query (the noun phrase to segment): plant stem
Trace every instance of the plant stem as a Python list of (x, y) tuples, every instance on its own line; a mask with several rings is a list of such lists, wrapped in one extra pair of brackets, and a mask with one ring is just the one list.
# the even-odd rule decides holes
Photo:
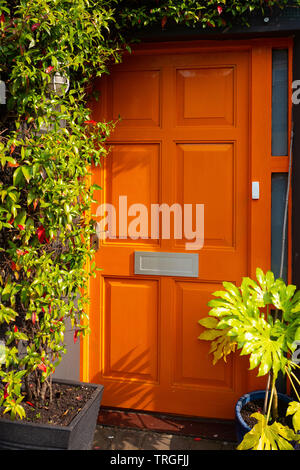
[(274, 382), (274, 386), (273, 384), (274, 392), (274, 393), (272, 405), (272, 412), (273, 418), (274, 420), (278, 419), (278, 396), (275, 384), (275, 379)]
[(25, 379), (26, 394), (29, 401), (32, 401), (32, 393), (29, 382), (29, 376), (26, 376)]
[(45, 399), (45, 396), (47, 388), (47, 380), (45, 380), (41, 388), (41, 399), (44, 403)]
[(271, 409), (271, 405), (273, 400), (273, 398), (275, 387), (274, 379), (273, 378), (272, 385), (271, 395), (268, 408), (267, 416), (266, 420), (267, 418), (267, 424), (269, 421)]
[(268, 379), (265, 393), (265, 397), (263, 410), (263, 414), (265, 415), (267, 411), (267, 405), (269, 392), (270, 384), (270, 372), (268, 375)]
[(286, 369), (286, 372), (289, 378), (291, 384), (296, 395), (299, 402), (300, 402), (300, 397), (294, 384), (291, 376), (289, 372)]
[(300, 382), (297, 376), (292, 372), (291, 371), (291, 376), (293, 376), (293, 377), (297, 382), (300, 386)]

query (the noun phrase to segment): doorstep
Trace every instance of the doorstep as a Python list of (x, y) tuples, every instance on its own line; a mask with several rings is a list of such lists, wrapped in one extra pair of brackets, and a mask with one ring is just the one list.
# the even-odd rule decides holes
[(164, 415), (155, 413), (141, 412), (133, 410), (126, 410), (101, 407), (98, 418), (98, 425), (105, 426), (117, 426), (121, 428), (145, 430), (171, 434), (176, 434), (184, 436), (192, 436), (222, 441), (236, 442), (236, 437), (235, 422), (227, 420), (207, 420), (198, 418), (169, 415)]

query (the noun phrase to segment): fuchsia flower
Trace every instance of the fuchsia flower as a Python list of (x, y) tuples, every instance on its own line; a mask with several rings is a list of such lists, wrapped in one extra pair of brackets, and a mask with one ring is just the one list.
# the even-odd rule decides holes
[(163, 29), (164, 28), (167, 22), (167, 16), (164, 16), (161, 21), (161, 25)]
[(26, 400), (26, 404), (27, 404), (34, 408), (34, 406), (31, 402), (27, 401)]
[(74, 333), (73, 338), (75, 344), (78, 338), (78, 336), (79, 330), (75, 330)]
[(217, 8), (219, 15), (221, 15), (223, 11), (223, 7), (222, 6), (218, 6)]
[(46, 366), (44, 365), (46, 364), (40, 364), (36, 367), (43, 372), (46, 372), (47, 370)]
[(16, 263), (13, 261), (11, 261), (11, 264), (10, 262), (12, 270), (14, 270), (15, 272), (16, 268)]
[(37, 235), (40, 243), (44, 243), (42, 242), (46, 241), (46, 243), (49, 243), (49, 239), (47, 238), (46, 237), (46, 233), (45, 229), (42, 225), (37, 228)]
[(6, 383), (5, 387), (4, 388), (4, 393), (3, 398), (6, 399), (9, 395), (7, 391), (7, 389), (9, 385), (9, 383)]
[(23, 255), (30, 253), (26, 250), (23, 250), (17, 249), (16, 252), (18, 256), (25, 256)]
[(35, 23), (31, 26), (31, 30), (34, 31), (40, 26), (40, 23)]
[(52, 66), (50, 66), (46, 68), (45, 73), (47, 73), (47, 74), (51, 73), (51, 71), (55, 68)]

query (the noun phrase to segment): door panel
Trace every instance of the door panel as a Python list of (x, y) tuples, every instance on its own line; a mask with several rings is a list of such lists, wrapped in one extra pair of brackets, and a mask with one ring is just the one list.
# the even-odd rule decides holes
[[(105, 189), (98, 192), (98, 204), (108, 202), (116, 206), (116, 238), (101, 241), (95, 262), (103, 270), (91, 283), (91, 301), (90, 380), (105, 384), (103, 405), (206, 417), (233, 418), (233, 402), (246, 391), (247, 371), (240, 358), (231, 356), (226, 364), (221, 362), (213, 367), (208, 344), (198, 340), (201, 329), (197, 321), (208, 314), (207, 304), (213, 291), (219, 290), (224, 279), (239, 284), (242, 277), (248, 274), (249, 260), (249, 211), (250, 195), (249, 124), (250, 54), (245, 50), (194, 53), (133, 55), (111, 69), (111, 74), (98, 84), (102, 99), (94, 108), (94, 120), (122, 118), (111, 139), (112, 150), (103, 167), (93, 169), (93, 179)], [(179, 278), (168, 276), (144, 276), (134, 274), (134, 251), (168, 252), (187, 252), (188, 235), (183, 229), (183, 239), (176, 239), (172, 230), (170, 239), (163, 236), (160, 218), (159, 237), (151, 239), (151, 204), (181, 204), (183, 218), (186, 205), (192, 204), (193, 224), (188, 228), (195, 232), (196, 217), (195, 204), (204, 204), (204, 246), (191, 251), (199, 254), (199, 275), (197, 279)], [(146, 236), (135, 239), (124, 237), (132, 224), (138, 225), (136, 206), (139, 202), (148, 209)], [(119, 196), (127, 196), (128, 220), (119, 220)]]
[[(213, 367), (211, 365), (211, 356), (208, 355), (210, 346), (207, 342), (201, 342), (199, 348), (199, 341), (195, 335), (195, 325), (202, 316), (202, 312), (207, 312), (207, 303), (210, 299), (213, 292), (222, 288), (222, 284), (212, 283), (180, 282), (175, 282), (176, 296), (174, 331), (175, 335), (174, 340), (174, 347), (175, 351), (173, 365), (174, 368), (172, 384), (180, 386), (193, 386), (201, 391), (202, 388), (212, 386), (226, 389), (230, 391), (232, 387), (232, 376), (233, 374), (232, 361), (231, 357), (227, 365), (221, 361)], [(196, 360), (191, 361), (192, 356)], [(197, 359), (201, 357), (201, 363)]]
[[(151, 240), (150, 236), (151, 220), (150, 222), (151, 204), (159, 202), (160, 174), (160, 148), (159, 144), (142, 143), (132, 143), (128, 144), (115, 144), (106, 165), (106, 180), (105, 184), (106, 192), (106, 202), (112, 204), (116, 209), (116, 240), (108, 239), (104, 244), (109, 244), (122, 241), (123, 244), (142, 243), (157, 245), (157, 240)], [(148, 228), (144, 233), (140, 233), (142, 238), (134, 239), (128, 236), (134, 228), (133, 224), (136, 218), (134, 203), (143, 204), (147, 209), (149, 216), (146, 221)], [(120, 217), (120, 209), (124, 208), (127, 215), (127, 220)], [(139, 234), (142, 230), (137, 227), (135, 231)], [(128, 210), (131, 206), (131, 211), (128, 215)], [(120, 202), (119, 196), (123, 197)]]
[[(205, 248), (218, 246), (227, 247), (234, 247), (235, 223), (234, 191), (235, 175), (235, 155), (233, 143), (190, 143), (186, 144), (177, 144), (176, 153), (176, 169), (177, 201), (182, 204), (193, 204), (197, 201), (201, 201), (204, 205), (205, 213)], [(176, 245), (184, 246), (188, 239), (183, 239), (180, 244), (177, 241)], [(202, 175), (206, 175), (204, 179)]]
[(234, 125), (235, 95), (235, 67), (206, 67), (177, 69), (176, 77), (177, 91), (177, 121), (178, 125), (193, 126)]
[[(106, 349), (105, 353), (104, 376), (107, 377), (157, 382), (158, 376), (157, 358), (158, 354), (158, 337), (157, 333), (158, 325), (158, 281), (152, 280), (104, 278), (105, 290), (104, 342)], [(131, 302), (134, 297), (135, 302)], [(124, 334), (120, 334), (123, 330)]]

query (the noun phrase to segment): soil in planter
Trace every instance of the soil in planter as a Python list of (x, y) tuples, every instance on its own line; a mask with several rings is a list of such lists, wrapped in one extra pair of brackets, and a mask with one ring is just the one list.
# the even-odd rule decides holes
[[(30, 402), (25, 400), (21, 403), (25, 410), (27, 421), (45, 424), (49, 424), (67, 426), (89, 400), (94, 392), (93, 388), (86, 386), (75, 386), (57, 383), (53, 383), (53, 396), (51, 404), (47, 395), (45, 402)], [(0, 408), (0, 417), (10, 419), (7, 413), (3, 415), (4, 407)]]
[[(264, 400), (260, 399), (258, 400), (254, 400), (249, 402), (241, 408), (241, 414), (243, 419), (251, 429), (257, 422), (256, 418), (251, 417), (252, 414), (258, 412), (262, 414), (264, 405)], [(288, 405), (288, 404), (279, 399), (278, 404), (278, 414), (279, 416), (278, 421), (282, 423), (283, 425), (287, 425), (291, 427), (291, 421), (290, 417), (285, 417)]]

